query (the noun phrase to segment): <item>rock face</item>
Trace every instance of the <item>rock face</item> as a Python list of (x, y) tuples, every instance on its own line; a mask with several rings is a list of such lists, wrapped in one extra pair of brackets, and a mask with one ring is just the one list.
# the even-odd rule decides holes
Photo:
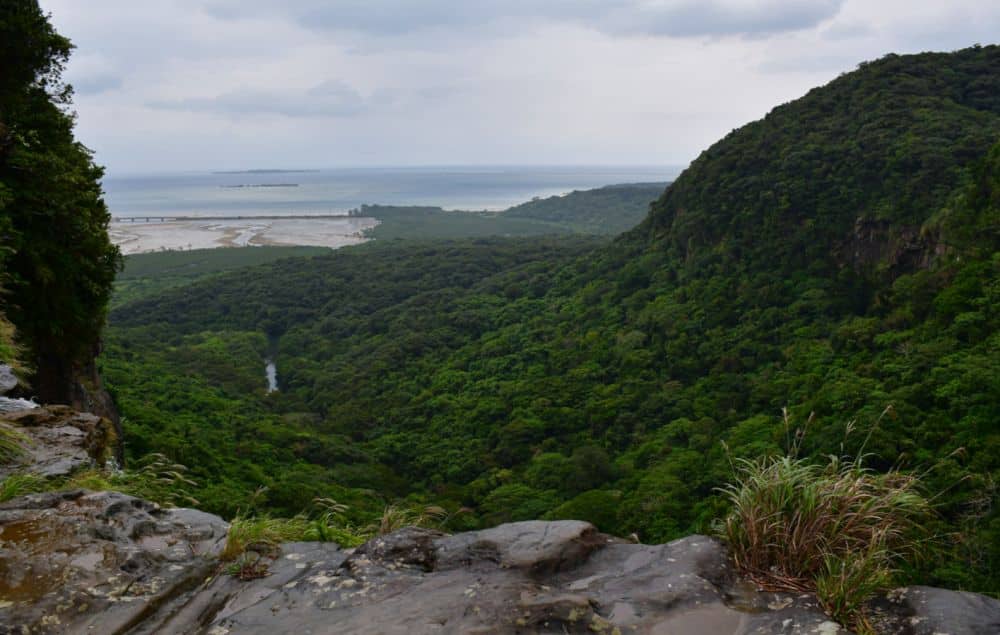
[(22, 444), (24, 453), (7, 464), (0, 464), (0, 479), (14, 472), (25, 471), (48, 478), (67, 476), (76, 470), (94, 465), (103, 466), (108, 460), (117, 457), (119, 444), (114, 424), (106, 419), (92, 414), (78, 412), (66, 406), (50, 406), (0, 415), (0, 426), (14, 430), (25, 440)]
[[(217, 559), (228, 527), (219, 518), (192, 510), (165, 510), (124, 494), (79, 492), (25, 496), (0, 507), (0, 633), (102, 633), (234, 635), (239, 634), (475, 634), (584, 633), (668, 635), (847, 634), (823, 614), (813, 597), (759, 592), (733, 575), (723, 545), (708, 537), (693, 536), (662, 545), (630, 544), (599, 533), (590, 524), (572, 521), (517, 523), (453, 536), (411, 527), (373, 540), (354, 550), (343, 550), (331, 543), (292, 543), (262, 557), (264, 576), (246, 582), (226, 574)], [(982, 596), (917, 587), (897, 591), (877, 607), (879, 632), (905, 634), (995, 635), (1000, 624), (1000, 602)]]
[(157, 621), (168, 607), (203, 582), (217, 569), (217, 556), (225, 541), (227, 526), (220, 518), (193, 510), (164, 510), (151, 503), (113, 492), (91, 493), (79, 491), (24, 496), (0, 506), (0, 633), (99, 633), (154, 632)]
[(347, 552), (329, 543), (292, 543), (268, 558), (268, 576), (247, 582), (222, 574), (214, 558), (223, 545), (225, 522), (193, 510), (165, 510), (121, 494), (76, 492), (25, 497), (0, 507), (0, 597), (7, 598), (0, 614), (0, 632), (15, 632), (19, 624), (33, 633), (201, 633), (205, 634), (348, 633), (702, 633), (843, 632), (807, 599), (741, 590), (730, 571), (722, 545), (701, 535), (658, 546), (628, 544), (598, 533), (592, 525), (576, 521), (518, 523), (452, 536), (421, 529), (404, 529)]
[[(451, 536), (420, 529), (407, 529), (374, 540), (350, 553), (314, 544), (290, 544), (284, 555), (273, 562), (273, 576), (241, 587), (230, 579), (216, 579), (203, 592), (220, 610), (201, 623), (178, 623), (176, 632), (223, 634), (289, 632), (314, 634), (353, 633), (415, 634), (420, 633), (491, 634), (496, 633), (714, 634), (753, 633), (844, 633), (807, 599), (739, 590), (720, 543), (698, 535), (658, 546), (628, 544), (598, 533), (590, 524), (572, 521), (548, 522), (531, 521)], [(202, 602), (189, 615), (208, 615)]]

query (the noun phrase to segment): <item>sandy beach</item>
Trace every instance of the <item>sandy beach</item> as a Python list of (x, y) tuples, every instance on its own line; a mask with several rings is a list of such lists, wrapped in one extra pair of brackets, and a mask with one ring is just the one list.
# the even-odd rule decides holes
[(113, 219), (109, 231), (113, 242), (126, 254), (146, 253), (154, 251), (273, 245), (290, 246), (321, 246), (335, 248), (364, 242), (363, 231), (377, 225), (376, 219), (351, 217), (311, 219), (286, 219), (270, 217), (257, 219), (150, 222), (124, 222)]

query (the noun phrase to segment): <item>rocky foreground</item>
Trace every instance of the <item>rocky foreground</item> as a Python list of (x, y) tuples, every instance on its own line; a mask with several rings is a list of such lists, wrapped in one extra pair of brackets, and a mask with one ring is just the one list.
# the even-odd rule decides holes
[[(375, 539), (352, 551), (327, 543), (290, 543), (277, 552), (261, 547), (261, 577), (245, 581), (227, 574), (218, 559), (229, 527), (222, 519), (193, 509), (165, 509), (122, 493), (76, 491), (27, 495), (0, 505), (0, 633), (167, 633), (188, 634), (501, 633), (707, 634), (794, 633), (838, 634), (848, 632), (825, 616), (812, 596), (761, 592), (735, 575), (722, 544), (705, 536), (693, 536), (662, 545), (633, 544), (599, 533), (591, 524), (575, 521), (515, 523), (481, 531), (450, 535), (423, 529), (406, 529)], [(896, 589), (874, 605), (874, 622), (878, 632), (920, 635), (995, 635), (1000, 632), (1000, 602), (984, 596), (922, 587)], [(69, 444), (85, 442), (98, 432), (74, 434), (86, 425), (75, 412), (45, 409), (22, 417), (33, 438), (59, 437)], [(44, 433), (59, 428), (66, 436)]]

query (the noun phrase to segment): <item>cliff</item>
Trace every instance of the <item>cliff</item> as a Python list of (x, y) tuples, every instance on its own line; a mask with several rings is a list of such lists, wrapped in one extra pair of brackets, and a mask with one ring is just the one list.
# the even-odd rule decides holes
[[(74, 138), (75, 117), (71, 108), (72, 88), (63, 82), (62, 73), (74, 45), (57, 33), (35, 0), (14, 0), (0, 4), (0, 57), (6, 61), (0, 81), (0, 318), (16, 327), (31, 388), (24, 396), (35, 395), (45, 403), (64, 403), (118, 420), (113, 403), (101, 386), (94, 364), (115, 275), (121, 264), (120, 252), (112, 243), (106, 231), (111, 217), (102, 196), (101, 180), (104, 170), (93, 162), (92, 153)], [(10, 353), (0, 340), (0, 363), (11, 363)]]
[[(707, 536), (692, 536), (659, 545), (635, 544), (601, 533), (588, 523), (576, 521), (527, 521), (453, 535), (410, 527), (374, 539), (355, 549), (343, 549), (332, 543), (251, 544), (238, 564), (221, 563), (229, 527), (221, 518), (192, 509), (168, 509), (126, 494), (71, 489), (19, 496), (0, 505), (0, 633), (163, 633), (219, 635), (242, 633), (606, 633), (745, 634), (754, 633), (813, 633), (831, 635), (849, 632), (825, 616), (813, 595), (765, 592), (737, 576), (723, 544)], [(922, 587), (899, 588), (874, 602), (870, 610), (873, 631), (880, 633), (986, 635), (1000, 630), (1000, 602), (980, 595)], [(64, 408), (44, 408), (7, 416), (0, 426), (33, 439), (31, 453), (17, 468), (58, 477), (108, 457), (108, 422)], [(74, 457), (53, 470), (52, 456)]]

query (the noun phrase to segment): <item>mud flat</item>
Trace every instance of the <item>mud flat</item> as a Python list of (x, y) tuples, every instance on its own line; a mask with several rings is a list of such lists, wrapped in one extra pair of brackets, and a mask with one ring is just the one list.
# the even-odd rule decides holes
[(229, 220), (175, 221), (156, 223), (139, 223), (112, 221), (109, 231), (112, 241), (119, 246), (124, 254), (146, 253), (155, 251), (267, 245), (286, 246), (318, 246), (335, 248), (365, 242), (363, 231), (377, 225), (376, 219), (368, 218), (344, 217), (315, 219), (287, 219), (273, 218)]

